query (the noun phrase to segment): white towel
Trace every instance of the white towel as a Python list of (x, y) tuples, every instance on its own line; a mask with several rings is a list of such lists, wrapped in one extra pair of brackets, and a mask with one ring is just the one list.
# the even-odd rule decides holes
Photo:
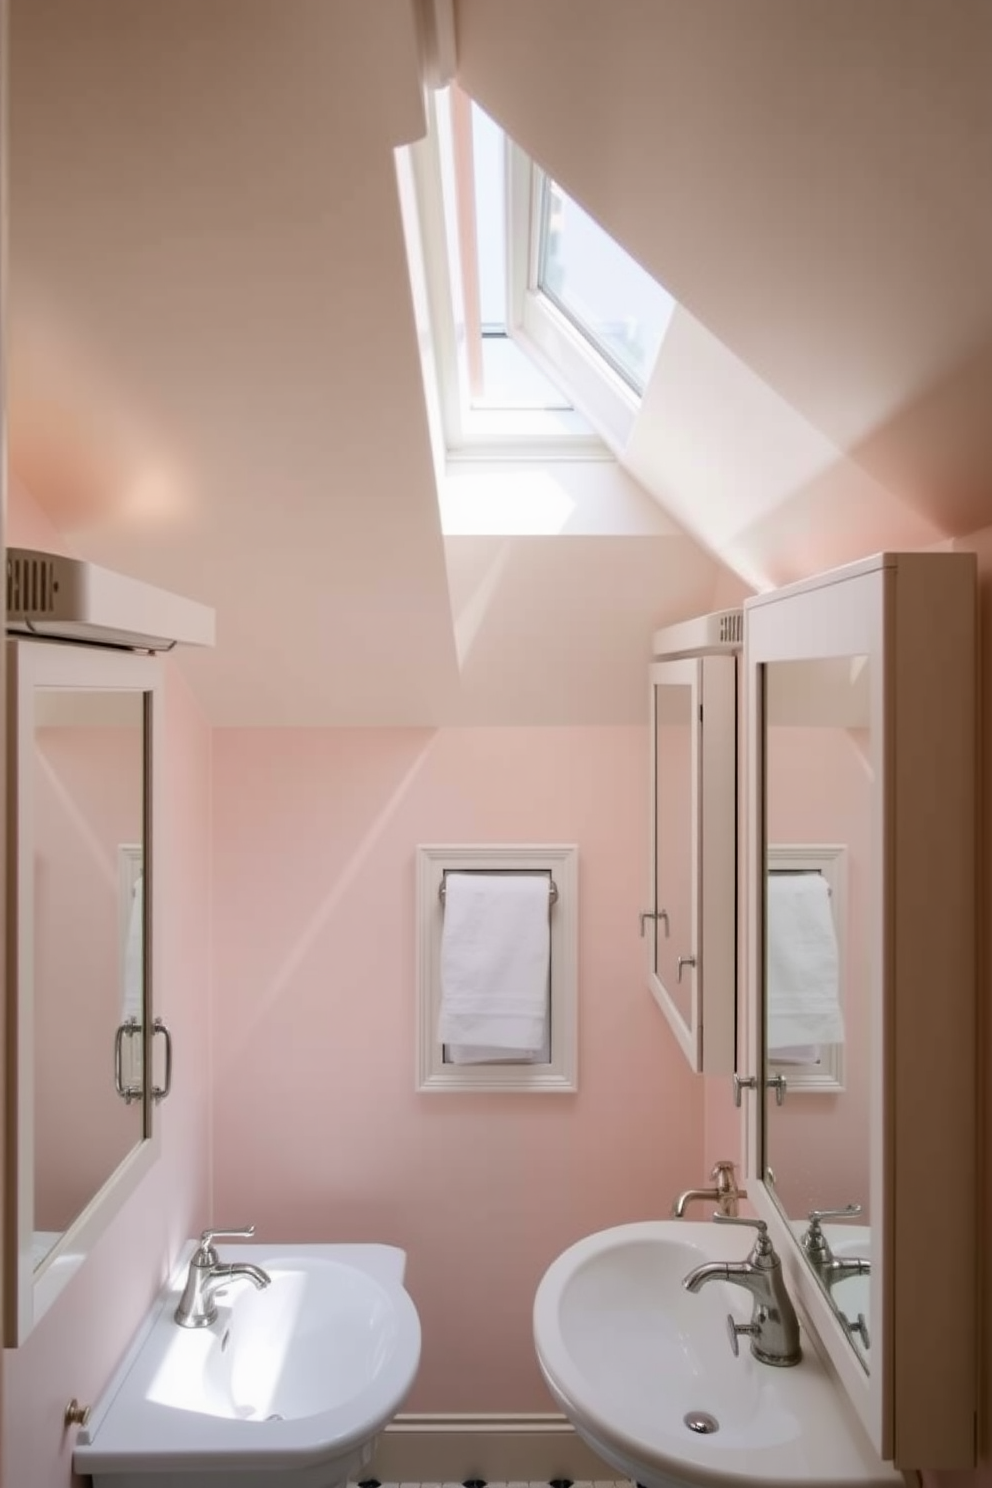
[(140, 1030), (144, 1020), (143, 911), (143, 874), (134, 882), (124, 954), (123, 977), (122, 1022), (127, 1023), (133, 1019), (139, 1028), (124, 1038), (121, 1048), (121, 1077), (124, 1085), (140, 1091), (143, 1085), (143, 1044)]
[(448, 873), (446, 877), (444, 922), (441, 950), (441, 1006), (438, 1029), (439, 1041), (458, 1050), (460, 1063), (542, 1053), (548, 1032), (550, 934), (549, 927), (549, 883), (547, 875)]
[(133, 1018), (139, 1023), (143, 1021), (143, 876), (139, 876), (133, 887), (124, 957), (124, 980), (122, 1010), (123, 1021)]
[(827, 880), (818, 872), (769, 873), (767, 885), (767, 1038), (770, 1058), (775, 1059), (777, 1050), (844, 1042), (844, 1026), (839, 1001), (839, 958)]

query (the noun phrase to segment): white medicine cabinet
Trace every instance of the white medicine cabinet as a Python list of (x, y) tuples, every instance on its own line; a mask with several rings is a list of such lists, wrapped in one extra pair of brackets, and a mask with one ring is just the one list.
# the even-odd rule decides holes
[[(747, 601), (744, 664), (747, 776), (747, 1051), (748, 1193), (780, 1251), (794, 1299), (810, 1323), (880, 1456), (904, 1470), (969, 1468), (976, 1452), (976, 1235), (978, 1193), (976, 1098), (976, 564), (972, 553), (887, 553)], [(837, 894), (799, 854), (815, 839), (846, 857), (848, 918), (836, 969), (828, 976), (806, 953), (817, 912), (829, 937), (830, 904)], [(780, 1045), (843, 1040), (843, 1079), (832, 1088), (792, 1095)], [(791, 881), (783, 911), (781, 873), (793, 869), (805, 876)]]
[(735, 1066), (737, 982), (737, 689), (743, 613), (729, 610), (656, 631), (650, 669), (650, 841), (648, 907), (640, 912), (640, 925), (646, 948), (648, 984), (691, 1068), (698, 1073), (731, 1073)]

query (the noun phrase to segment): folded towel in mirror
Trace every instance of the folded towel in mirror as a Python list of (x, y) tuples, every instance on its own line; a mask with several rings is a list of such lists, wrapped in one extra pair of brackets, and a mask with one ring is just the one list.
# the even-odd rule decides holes
[(827, 881), (819, 872), (770, 872), (767, 883), (766, 977), (767, 1041), (770, 1059), (778, 1059), (780, 1050), (844, 1042), (844, 1025), (839, 999), (839, 955)]

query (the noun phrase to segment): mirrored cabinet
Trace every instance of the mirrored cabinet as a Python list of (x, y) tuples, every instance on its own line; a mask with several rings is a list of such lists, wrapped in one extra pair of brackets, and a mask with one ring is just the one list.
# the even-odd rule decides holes
[(885, 554), (747, 601), (744, 663), (747, 713), (747, 969), (749, 1193), (782, 1254), (792, 1288), (880, 1455), (904, 1469), (970, 1467), (975, 1459), (976, 1407), (976, 692), (976, 565), (970, 553)]
[(647, 951), (648, 984), (692, 1070), (708, 1074), (732, 1072), (735, 1062), (737, 941), (737, 692), (742, 613), (729, 610), (655, 632), (653, 649), (657, 659), (650, 665), (650, 817), (649, 902), (639, 917)]
[(9, 927), (7, 959), (9, 1049), (14, 1057), (5, 1087), (9, 1193), (4, 1250), (6, 1346), (18, 1345), (51, 1306), (112, 1217), (148, 1169), (156, 1154), (156, 1096), (164, 1095), (167, 1029), (155, 1016), (154, 920), (161, 722), (161, 662), (150, 656), (90, 647), (25, 640), (8, 642)]

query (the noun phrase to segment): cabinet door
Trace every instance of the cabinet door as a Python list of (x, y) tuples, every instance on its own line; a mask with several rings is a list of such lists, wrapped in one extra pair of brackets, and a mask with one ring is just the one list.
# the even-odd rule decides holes
[[(961, 553), (884, 554), (746, 602), (745, 652), (748, 728), (748, 1069), (760, 1094), (750, 1124), (748, 1194), (776, 1240), (794, 1292), (880, 1455), (904, 1469), (968, 1468), (974, 1462), (976, 1413), (975, 1334), (976, 1151), (975, 1066), (976, 578), (974, 556)], [(828, 977), (822, 954), (826, 899), (783, 907), (774, 877), (782, 844), (811, 834), (843, 846), (852, 872), (846, 960)], [(844, 1087), (801, 1102), (788, 1094), (788, 1070), (773, 1061), (778, 1046), (828, 1038), (831, 1019), (846, 1047)], [(813, 1212), (822, 1213), (826, 1251), (809, 1225)]]
[(649, 668), (651, 733), (649, 907), (645, 919), (649, 985), (691, 1067), (697, 1072), (726, 1073), (734, 1068), (736, 1001), (736, 659), (729, 655), (656, 662)]

